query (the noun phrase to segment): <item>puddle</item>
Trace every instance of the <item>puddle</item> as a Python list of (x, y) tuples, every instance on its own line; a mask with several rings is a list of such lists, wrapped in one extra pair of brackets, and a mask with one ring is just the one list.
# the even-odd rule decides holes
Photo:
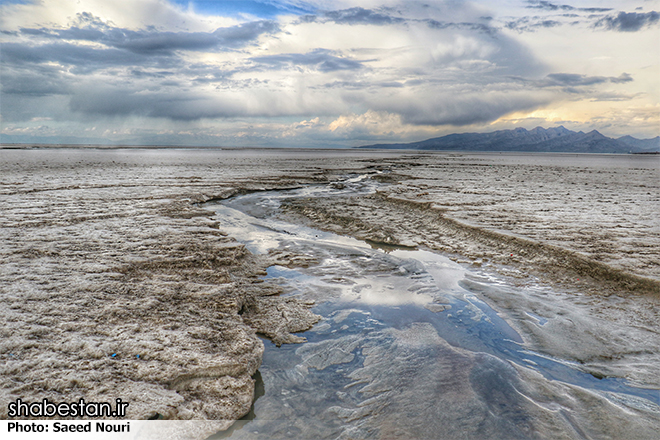
[[(372, 193), (377, 185), (365, 176), (351, 176), (340, 184), (241, 195), (221, 203), (205, 205), (216, 212), (221, 228), (256, 253), (287, 249), (316, 259), (320, 263), (306, 268), (268, 267), (266, 281), (284, 284), (292, 293), (317, 301), (313, 311), (324, 318), (306, 334), (307, 344), (276, 346), (268, 341), (260, 370), (265, 392), (254, 404), (254, 417), (217, 438), (393, 438), (432, 435), (436, 422), (459, 406), (469, 411), (456, 419), (487, 429), (474, 436), (518, 438), (517, 428), (525, 439), (522, 421), (540, 407), (521, 394), (520, 379), (511, 363), (533, 370), (549, 381), (559, 381), (588, 389), (618, 404), (656, 407), (658, 391), (628, 387), (624, 380), (594, 376), (580, 370), (580, 366), (525, 349), (519, 334), (489, 305), (477, 297), (480, 288), (488, 288), (489, 279), (468, 274), (465, 269), (442, 255), (418, 249), (357, 240), (275, 219), (281, 200), (292, 197), (331, 197), (344, 194)], [(503, 401), (523, 414), (497, 412)], [(548, 320), (528, 311), (527, 316), (543, 326)]]

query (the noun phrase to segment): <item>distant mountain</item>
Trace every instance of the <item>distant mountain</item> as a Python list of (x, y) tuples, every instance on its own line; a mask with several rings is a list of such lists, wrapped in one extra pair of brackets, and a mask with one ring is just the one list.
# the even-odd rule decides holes
[(358, 147), (367, 148), (406, 149), (459, 151), (509, 151), (532, 152), (563, 152), (586, 153), (622, 153), (660, 151), (659, 138), (641, 140), (628, 136), (617, 139), (607, 137), (595, 130), (585, 133), (581, 131), (575, 132), (561, 126), (547, 129), (540, 127), (529, 130), (518, 128), (511, 130), (501, 130), (489, 133), (476, 133), (454, 134), (412, 143), (386, 144), (378, 144)]
[(631, 147), (640, 151), (646, 152), (653, 151), (660, 151), (660, 136), (650, 139), (637, 139), (631, 136), (624, 136), (617, 139), (620, 142), (622, 142)]

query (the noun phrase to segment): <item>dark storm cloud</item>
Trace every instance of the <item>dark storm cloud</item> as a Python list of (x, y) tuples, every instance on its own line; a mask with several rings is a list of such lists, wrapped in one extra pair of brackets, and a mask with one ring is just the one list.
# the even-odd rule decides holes
[[(259, 117), (290, 115), (299, 115), (307, 110), (296, 107), (294, 101), (285, 96), (266, 91), (252, 91), (248, 95), (231, 93), (220, 93), (210, 94), (206, 92), (174, 89), (150, 91), (135, 87), (95, 85), (89, 83), (78, 88), (69, 101), (68, 109), (79, 118), (92, 120), (112, 118), (116, 117), (120, 119), (132, 116), (166, 119), (187, 122), (208, 118)], [(260, 102), (267, 100), (268, 104), (254, 106), (254, 102)], [(253, 98), (251, 103), (246, 97)], [(322, 109), (319, 114), (325, 114)]]
[(276, 69), (285, 69), (297, 66), (305, 66), (312, 67), (322, 72), (329, 72), (343, 70), (356, 70), (363, 67), (360, 62), (345, 58), (335, 56), (332, 51), (322, 49), (318, 49), (304, 54), (284, 54), (268, 56), (253, 57), (251, 60), (257, 63), (267, 65)]
[(645, 27), (658, 23), (660, 19), (660, 13), (654, 11), (644, 13), (638, 13), (634, 12), (628, 13), (624, 12), (620, 12), (615, 16), (608, 16), (598, 20), (595, 25), (597, 27), (603, 27), (609, 30), (613, 30), (623, 32), (635, 32), (640, 30)]
[(213, 33), (204, 33), (196, 32), (192, 33), (172, 32), (136, 32), (123, 30), (119, 32), (108, 34), (108, 38), (104, 38), (101, 42), (109, 46), (121, 49), (125, 49), (134, 53), (147, 55), (150, 54), (171, 54), (177, 50), (187, 50), (196, 51), (213, 49), (221, 44), (219, 38)]
[(561, 5), (555, 4), (549, 1), (529, 0), (527, 1), (528, 5), (527, 8), (538, 9), (550, 11), (579, 11), (595, 13), (602, 12), (607, 12), (612, 10), (612, 8), (599, 8), (595, 7), (589, 8), (577, 8), (570, 5), (565, 4)]
[(219, 28), (213, 32), (162, 32), (151, 29), (136, 31), (108, 26), (104, 23), (96, 21), (89, 23), (84, 28), (72, 27), (67, 29), (25, 28), (20, 29), (23, 35), (70, 41), (87, 41), (101, 43), (109, 47), (126, 50), (140, 55), (169, 55), (178, 50), (198, 51), (207, 50), (221, 50), (241, 48), (254, 41), (262, 35), (278, 32), (280, 29), (276, 22), (266, 20), (246, 23), (231, 27)]

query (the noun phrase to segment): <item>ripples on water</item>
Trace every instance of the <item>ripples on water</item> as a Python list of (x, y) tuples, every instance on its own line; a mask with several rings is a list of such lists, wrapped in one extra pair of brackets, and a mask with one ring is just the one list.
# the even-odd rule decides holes
[[(378, 184), (364, 176), (351, 176), (340, 186), (311, 186), (296, 190), (253, 193), (206, 206), (216, 212), (222, 228), (257, 254), (282, 249), (314, 257), (320, 264), (296, 270), (274, 265), (267, 270), (267, 280), (284, 285), (294, 294), (316, 300), (315, 312), (324, 318), (306, 334), (307, 344), (276, 347), (267, 340), (259, 384), (262, 388), (249, 419), (213, 438), (533, 438), (566, 435), (568, 439), (588, 436), (589, 429), (604, 428), (608, 422), (584, 420), (579, 412), (610, 411), (615, 424), (621, 407), (658, 414), (658, 391), (630, 387), (621, 379), (596, 377), (580, 370), (579, 365), (527, 349), (521, 337), (497, 312), (479, 298), (479, 292), (489, 289), (515, 289), (486, 274), (471, 272), (441, 255), (422, 250), (396, 249), (276, 220), (275, 215), (283, 199), (294, 197), (328, 197), (372, 193)], [(526, 312), (541, 327), (548, 319)]]

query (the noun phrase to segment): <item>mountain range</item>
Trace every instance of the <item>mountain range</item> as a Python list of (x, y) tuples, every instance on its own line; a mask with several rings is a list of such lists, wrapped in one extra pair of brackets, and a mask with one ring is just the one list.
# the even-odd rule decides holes
[(529, 130), (518, 128), (510, 130), (503, 130), (487, 133), (473, 133), (453, 134), (417, 142), (392, 144), (379, 144), (362, 146), (357, 148), (391, 149), (443, 150), (448, 151), (507, 151), (530, 152), (560, 152), (583, 153), (647, 153), (660, 151), (660, 136), (650, 139), (638, 139), (631, 136), (624, 136), (616, 139), (605, 136), (595, 130), (585, 133), (581, 131), (577, 132), (569, 130), (562, 126), (547, 129), (540, 127)]

